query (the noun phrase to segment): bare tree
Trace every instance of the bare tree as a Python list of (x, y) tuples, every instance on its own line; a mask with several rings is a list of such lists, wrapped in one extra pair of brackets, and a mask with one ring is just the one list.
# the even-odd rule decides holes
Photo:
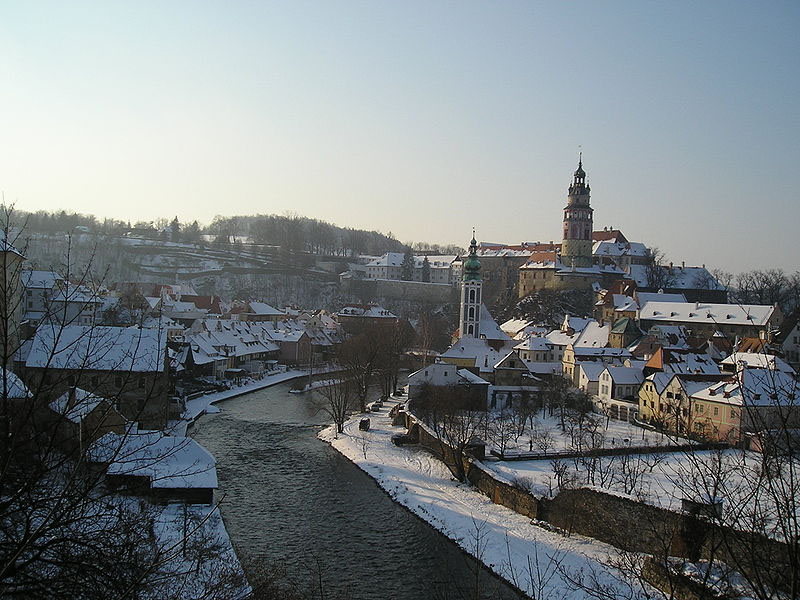
[[(176, 598), (195, 595), (218, 599), (240, 593), (245, 583), (241, 571), (215, 569), (223, 551), (207, 534), (206, 523), (214, 515), (210, 507), (175, 535), (164, 536), (166, 508), (146, 497), (137, 500), (120, 492), (101, 466), (114, 463), (123, 474), (149, 472), (153, 478), (156, 468), (173, 459), (191, 440), (172, 438), (171, 449), (162, 454), (161, 433), (139, 434), (132, 423), (166, 419), (168, 387), (165, 336), (162, 330), (124, 329), (109, 330), (92, 324), (102, 279), (92, 278), (90, 266), (74, 272), (70, 254), (66, 255), (58, 285), (39, 315), (41, 334), (30, 339), (21, 319), (28, 304), (20, 285), (26, 250), (22, 227), (15, 226), (13, 209), (3, 207), (1, 222), (3, 272), (0, 290), (0, 358), (3, 362), (0, 407), (0, 596), (27, 598)], [(204, 467), (190, 462), (170, 472), (181, 478), (203, 473)], [(104, 440), (103, 460), (94, 453), (100, 440)], [(136, 370), (146, 364), (153, 370), (148, 375)], [(136, 459), (129, 452), (133, 444), (137, 450)]]
[(351, 381), (344, 380), (335, 382), (317, 389), (316, 392), (323, 401), (322, 410), (332, 419), (336, 426), (337, 430), (337, 434), (343, 432), (343, 427), (349, 415), (355, 407), (355, 399), (354, 386)]
[(663, 251), (656, 247), (646, 249), (645, 260), (645, 271), (647, 282), (647, 287), (654, 289), (666, 289), (673, 286), (677, 277), (671, 266), (666, 265), (666, 256)]
[(439, 443), (440, 455), (459, 481), (466, 481), (467, 475), (465, 463), (467, 456), (467, 448), (486, 431), (488, 421), (485, 405), (481, 405), (470, 395), (469, 386), (436, 386), (424, 385), (420, 391), (419, 396), (414, 405), (413, 409), (434, 433)]

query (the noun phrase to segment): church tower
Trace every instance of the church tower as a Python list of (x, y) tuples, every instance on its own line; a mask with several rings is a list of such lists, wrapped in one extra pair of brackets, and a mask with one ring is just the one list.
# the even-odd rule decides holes
[(480, 338), (480, 321), (482, 297), (482, 281), (480, 272), (481, 266), (477, 256), (477, 243), (473, 233), (473, 237), (469, 249), (469, 254), (462, 266), (462, 278), (460, 312), (460, 337)]
[(593, 210), (590, 206), (590, 188), (585, 182), (586, 174), (582, 167), (582, 156), (579, 160), (578, 168), (574, 173), (573, 181), (569, 188), (567, 205), (564, 209), (563, 232), (563, 238), (561, 250), (561, 261), (565, 267), (592, 267), (592, 250)]

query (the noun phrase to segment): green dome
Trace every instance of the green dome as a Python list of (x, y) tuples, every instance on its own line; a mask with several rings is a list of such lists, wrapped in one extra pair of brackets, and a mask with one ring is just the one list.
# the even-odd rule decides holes
[(463, 263), (462, 270), (464, 281), (479, 281), (481, 278), (480, 273), (481, 265), (479, 260), (477, 257), (477, 243), (473, 236), (469, 250), (469, 255)]

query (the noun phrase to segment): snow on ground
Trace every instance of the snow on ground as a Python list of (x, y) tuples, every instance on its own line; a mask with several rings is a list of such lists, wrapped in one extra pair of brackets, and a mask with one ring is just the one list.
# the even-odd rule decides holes
[[(319, 435), (373, 478), (396, 501), (452, 539), (471, 555), (477, 556), (492, 570), (538, 599), (555, 598), (591, 598), (568, 581), (567, 577), (598, 577), (601, 583), (612, 587), (619, 597), (629, 597), (628, 583), (618, 579), (618, 574), (607, 564), (617, 551), (610, 546), (585, 537), (574, 535), (568, 537), (533, 524), (531, 520), (505, 507), (498, 505), (469, 485), (456, 482), (443, 463), (421, 447), (415, 446), (396, 447), (391, 442), (391, 436), (404, 430), (392, 426), (388, 413), (396, 401), (387, 400), (381, 410), (370, 414), (371, 428), (367, 433), (358, 430), (360, 415), (352, 418), (346, 423), (344, 433), (336, 437), (335, 425), (322, 430)], [(637, 587), (633, 597), (644, 597), (643, 591)]]
[[(547, 446), (547, 453), (573, 450), (571, 436), (561, 428), (558, 412), (548, 417), (545, 410), (541, 410), (533, 419), (534, 426), (529, 422), (525, 425), (525, 430), (516, 440), (513, 436), (506, 440), (505, 454), (536, 452), (542, 453), (541, 443)], [(631, 423), (607, 418), (603, 415), (593, 413), (589, 415), (599, 423), (598, 433), (602, 435), (597, 446), (605, 448), (632, 447), (643, 447), (691, 443), (689, 440), (640, 427)], [(492, 434), (491, 425), (487, 441), (490, 447), (497, 448), (499, 444)], [(490, 414), (490, 419), (501, 418), (503, 413)]]
[(205, 597), (218, 581), (226, 581), (224, 597), (234, 600), (247, 597), (252, 590), (248, 584), (225, 527), (218, 506), (186, 505), (173, 503), (162, 507), (155, 521), (154, 533), (161, 548), (169, 558), (166, 566), (169, 572), (180, 574), (171, 587), (180, 591), (180, 598), (191, 599)]
[[(777, 513), (776, 498), (782, 506), (788, 498), (782, 498), (780, 493), (772, 494), (760, 475), (762, 466), (762, 456), (756, 453), (734, 449), (716, 451), (712, 450), (670, 452), (576, 459), (513, 461), (487, 460), (483, 464), (490, 470), (508, 480), (526, 480), (534, 494), (551, 496), (558, 492), (557, 464), (566, 470), (562, 477), (572, 481), (569, 485), (595, 487), (611, 493), (622, 494), (669, 510), (680, 511), (683, 498), (699, 502), (722, 501), (724, 517), (741, 529), (750, 525), (755, 515), (765, 518), (765, 531), (771, 535), (781, 536), (780, 530), (772, 531), (770, 525)], [(798, 502), (791, 502), (800, 517)]]

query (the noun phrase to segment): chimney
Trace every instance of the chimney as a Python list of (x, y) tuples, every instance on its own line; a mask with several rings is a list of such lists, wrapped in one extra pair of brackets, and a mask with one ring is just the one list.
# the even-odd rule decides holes
[(686, 268), (685, 267), (685, 261), (682, 261), (681, 268), (682, 269)]
[(671, 261), (669, 264), (670, 269), (674, 268), (673, 267), (673, 263)]

